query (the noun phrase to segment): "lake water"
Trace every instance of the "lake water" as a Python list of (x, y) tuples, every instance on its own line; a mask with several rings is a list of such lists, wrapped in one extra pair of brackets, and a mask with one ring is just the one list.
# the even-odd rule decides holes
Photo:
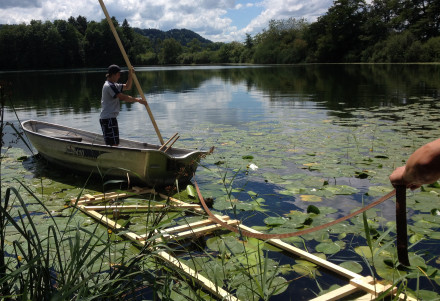
[[(391, 188), (386, 178), (394, 168), (401, 165), (416, 148), (440, 135), (439, 128), (440, 116), (438, 102), (440, 95), (440, 65), (297, 65), (293, 66), (230, 66), (142, 67), (136, 68), (136, 73), (162, 136), (166, 140), (178, 131), (181, 137), (175, 146), (208, 149), (211, 145), (216, 147), (216, 152), (203, 163), (209, 169), (199, 168), (197, 179), (205, 193), (218, 197), (224, 194), (225, 184), (221, 182), (222, 176), (234, 184), (231, 193), (242, 202), (260, 197), (269, 213), (244, 215), (247, 225), (264, 225), (264, 218), (270, 215), (284, 216), (292, 210), (305, 211), (310, 204), (336, 209), (328, 216), (335, 218), (359, 207), (362, 201), (369, 202), (383, 194), (381, 189)], [(21, 120), (34, 119), (99, 132), (100, 97), (106, 69), (96, 70), (79, 70), (11, 72), (0, 72), (0, 80), (6, 88), (6, 106), (4, 120), (17, 124), (17, 117)], [(121, 137), (154, 143), (159, 142), (146, 110), (141, 104), (122, 104), (118, 119)], [(394, 202), (390, 201), (380, 207), (384, 222), (394, 220)], [(421, 210), (409, 200), (410, 215)], [(315, 192), (325, 185), (334, 186), (334, 190)], [(249, 169), (250, 163), (259, 167), (255, 170)], [(426, 245), (420, 244), (418, 250), (426, 250)], [(440, 256), (440, 249), (429, 256)], [(132, 95), (138, 95), (133, 84)], [(303, 296), (314, 296), (310, 290)], [(289, 289), (291, 295), (296, 288)]]

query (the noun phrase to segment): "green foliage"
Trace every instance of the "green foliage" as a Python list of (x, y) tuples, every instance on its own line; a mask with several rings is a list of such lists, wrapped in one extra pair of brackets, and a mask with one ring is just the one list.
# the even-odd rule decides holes
[[(227, 63), (286, 64), (310, 62), (323, 62), (439, 62), (440, 44), (438, 40), (440, 33), (440, 1), (409, 1), (375, 0), (368, 4), (365, 0), (336, 0), (326, 13), (310, 24), (304, 19), (270, 20), (267, 28), (253, 37), (247, 33), (244, 41), (235, 41), (228, 43), (214, 43), (187, 29), (174, 29), (166, 32), (155, 29), (132, 29), (125, 19), (121, 27), (113, 17), (113, 22), (133, 64), (138, 65), (167, 64), (204, 64)], [(56, 19), (53, 23), (32, 20), (29, 25), (4, 25), (0, 27), (0, 69), (34, 69), (88, 67), (102, 67), (113, 63), (124, 64), (106, 20), (88, 22), (82, 15), (76, 18), (71, 17), (66, 21)]]
[[(3, 296), (8, 295), (21, 300), (45, 300), (94, 299), (118, 298), (124, 295), (132, 295), (140, 285), (144, 285), (149, 282), (157, 284), (161, 281), (149, 271), (143, 268), (150, 256), (141, 255), (128, 257), (125, 250), (129, 244), (115, 242), (111, 234), (104, 231), (98, 226), (81, 226), (76, 211), (72, 211), (64, 220), (57, 216), (53, 216), (50, 211), (26, 186), (22, 187), (31, 195), (32, 201), (42, 207), (47, 216), (46, 221), (34, 222), (37, 218), (34, 212), (28, 210), (26, 202), (14, 187), (8, 188), (5, 194), (4, 203), (0, 206), (1, 242), (2, 255), (1, 260), (0, 285)], [(64, 227), (59, 224), (65, 222)]]
[(161, 50), (159, 54), (158, 55), (159, 63), (162, 64), (177, 64), (179, 55), (183, 52), (181, 44), (176, 41), (175, 39), (171, 38), (163, 41)]
[[(254, 47), (253, 62), (265, 64), (284, 63), (298, 63), (304, 61), (306, 52), (307, 43), (303, 38), (308, 29), (308, 25), (304, 19), (297, 20), (294, 18), (290, 18), (286, 20), (271, 20), (269, 23), (269, 28), (256, 36), (253, 43), (255, 43)], [(249, 40), (246, 45), (249, 45)]]

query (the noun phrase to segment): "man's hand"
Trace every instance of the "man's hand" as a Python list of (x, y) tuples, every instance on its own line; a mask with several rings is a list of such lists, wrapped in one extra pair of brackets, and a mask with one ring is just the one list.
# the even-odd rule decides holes
[(396, 168), (389, 177), (389, 179), (391, 183), (394, 187), (400, 186), (404, 186), (411, 189), (412, 190), (414, 190), (422, 186), (422, 183), (416, 183), (415, 181), (411, 181), (407, 180), (408, 176), (406, 173), (406, 166), (403, 166)]
[(141, 98), (136, 98), (137, 102), (143, 104), (143, 105), (147, 105), (148, 104), (146, 100), (144, 100)]

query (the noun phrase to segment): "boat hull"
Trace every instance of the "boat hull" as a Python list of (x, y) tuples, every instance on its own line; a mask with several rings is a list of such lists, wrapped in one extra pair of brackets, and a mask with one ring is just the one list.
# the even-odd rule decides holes
[(196, 170), (199, 160), (206, 153), (201, 151), (172, 148), (166, 152), (160, 151), (160, 146), (128, 140), (121, 139), (119, 147), (105, 146), (102, 135), (49, 123), (30, 120), (22, 123), (23, 128), (31, 143), (45, 159), (65, 168), (81, 172), (94, 173), (99, 173), (107, 179), (114, 178), (125, 178), (129, 177), (132, 182), (142, 182), (152, 187), (157, 186), (173, 185), (176, 179), (180, 182), (189, 182)]

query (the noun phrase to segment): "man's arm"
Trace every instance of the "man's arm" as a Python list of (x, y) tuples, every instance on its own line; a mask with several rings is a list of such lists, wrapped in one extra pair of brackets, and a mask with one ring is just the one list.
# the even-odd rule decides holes
[(133, 79), (132, 77), (134, 72), (134, 68), (133, 67), (129, 70), (127, 82), (125, 83), (123, 87), (123, 91), (130, 90), (131, 90), (132, 86)]
[(408, 188), (415, 189), (425, 184), (430, 184), (436, 182), (440, 177), (440, 139), (435, 140), (424, 145), (415, 151), (409, 158), (405, 166), (398, 167), (390, 176), (389, 178), (393, 186), (402, 185), (406, 186)]

